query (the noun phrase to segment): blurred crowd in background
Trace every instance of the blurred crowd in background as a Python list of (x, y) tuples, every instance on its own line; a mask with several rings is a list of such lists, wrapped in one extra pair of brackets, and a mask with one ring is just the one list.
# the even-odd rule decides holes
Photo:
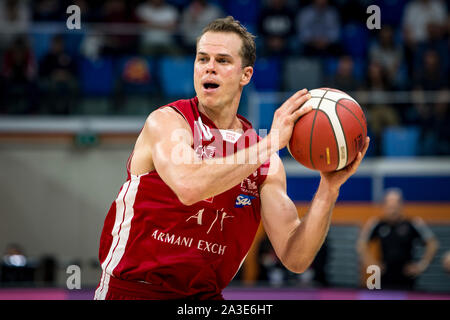
[[(95, 1), (77, 0), (69, 1), (47, 0), (2, 0), (0, 4), (0, 51), (1, 57), (0, 114), (145, 114), (164, 103), (193, 93), (191, 72), (197, 37), (205, 25), (216, 18), (232, 15), (256, 35), (257, 51), (253, 91), (295, 91), (296, 79), (318, 79), (310, 85), (333, 87), (350, 93), (363, 90), (370, 93), (369, 102), (363, 106), (368, 117), (370, 133), (375, 142), (381, 141), (384, 128), (402, 125), (414, 127), (420, 147), (415, 155), (450, 155), (449, 108), (449, 39), (450, 21), (448, 13), (448, 1), (438, 0), (300, 0), (239, 0), (235, 1), (213, 0), (111, 0)], [(66, 28), (67, 7), (74, 4), (81, 9), (81, 30), (71, 30)], [(369, 30), (366, 24), (370, 14), (365, 11), (372, 4), (379, 5), (381, 16), (381, 29)], [(296, 57), (308, 65), (304, 74), (295, 73), (294, 81), (289, 81), (289, 74), (294, 73)], [(383, 92), (407, 92), (406, 97), (397, 102)], [(128, 97), (135, 95), (146, 100), (133, 100), (140, 106), (127, 109)], [(375, 148), (372, 155), (383, 155), (381, 143), (374, 143)], [(79, 107), (92, 95), (97, 98), (83, 109)], [(434, 91), (430, 101), (425, 92)], [(106, 108), (94, 107), (106, 103)], [(181, 61), (186, 61), (187, 66), (183, 67)], [(408, 96), (414, 96), (413, 104)]]

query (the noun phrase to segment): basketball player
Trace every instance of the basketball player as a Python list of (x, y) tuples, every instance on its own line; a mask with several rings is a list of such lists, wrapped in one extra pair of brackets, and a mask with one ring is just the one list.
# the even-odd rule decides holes
[[(340, 186), (356, 171), (368, 147), (368, 139), (363, 151), (350, 166), (338, 172), (321, 174), (321, 181), (306, 217), (300, 221), (294, 204), (286, 194), (286, 175), (281, 161), (276, 152), (287, 145), (297, 119), (312, 109), (305, 103), (310, 97), (306, 89), (298, 91), (275, 112), (270, 133), (264, 138), (258, 137), (248, 121), (237, 113), (243, 87), (251, 81), (255, 59), (255, 45), (253, 36), (232, 17), (212, 21), (204, 30), (198, 41), (194, 69), (194, 82), (196, 97), (171, 103), (151, 113), (146, 121), (127, 164), (128, 177), (107, 215), (101, 237), (99, 256), (103, 272), (94, 299), (222, 299), (222, 291), (234, 277), (247, 255), (261, 219), (277, 255), (289, 270), (299, 273), (305, 271), (313, 260), (328, 231), (333, 207), (338, 196)], [(173, 83), (177, 86), (177, 75), (173, 75)]]

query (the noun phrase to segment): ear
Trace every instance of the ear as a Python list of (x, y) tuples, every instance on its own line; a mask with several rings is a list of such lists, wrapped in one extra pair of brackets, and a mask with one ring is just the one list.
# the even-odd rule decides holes
[(240, 84), (243, 86), (247, 85), (250, 81), (252, 77), (253, 73), (253, 67), (249, 66), (248, 66), (244, 68), (243, 71), (241, 78)]

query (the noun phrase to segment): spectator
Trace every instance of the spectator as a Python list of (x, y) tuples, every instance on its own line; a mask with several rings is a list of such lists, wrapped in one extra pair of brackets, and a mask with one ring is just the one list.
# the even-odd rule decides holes
[[(114, 30), (120, 30), (127, 25), (137, 24), (138, 20), (133, 11), (129, 8), (124, 0), (109, 0), (104, 3), (103, 10), (102, 22), (111, 23)], [(126, 34), (106, 34), (103, 41), (102, 55), (113, 55), (115, 56), (135, 54), (137, 51), (137, 46), (138, 38), (136, 35), (136, 30), (131, 30)]]
[[(18, 36), (4, 54), (1, 69), (1, 76), (2, 84), (0, 90), (3, 90), (3, 101), (2, 106), (7, 110), (1, 110), (8, 112), (36, 112), (35, 95), (35, 87), (36, 63), (32, 52), (29, 46), (26, 38), (22, 36)], [(21, 110), (17, 110), (17, 105), (20, 101)], [(13, 101), (14, 103), (15, 109), (10, 108)]]
[(405, 56), (410, 74), (413, 74), (414, 70), (414, 53), (417, 48), (417, 45), (428, 40), (428, 33), (427, 31), (429, 24), (435, 24), (437, 28), (444, 28), (446, 22), (447, 12), (445, 5), (440, 0), (415, 0), (406, 5), (403, 20), (403, 29), (405, 45)]
[(76, 69), (76, 65), (73, 58), (65, 51), (65, 46), (63, 37), (58, 35), (52, 39), (50, 50), (43, 58), (40, 64), (39, 73), (42, 80), (41, 83), (43, 90), (49, 93), (49, 98), (46, 104), (51, 113), (56, 113), (69, 114), (72, 109), (72, 104), (76, 103), (75, 101), (75, 97), (77, 89)]
[(435, 24), (440, 28), (444, 28), (446, 22), (447, 12), (445, 5), (439, 0), (413, 0), (406, 6), (403, 19), (404, 36), (407, 43), (411, 43), (415, 44), (426, 41), (428, 37), (427, 27), (431, 24)]
[(336, 73), (329, 81), (329, 87), (334, 88), (341, 90), (345, 92), (351, 92), (360, 89), (360, 82), (355, 78), (354, 73), (354, 62), (352, 56), (345, 55), (339, 58), (338, 65)]
[(261, 241), (258, 253), (258, 267), (259, 265), (258, 281), (264, 282), (274, 286), (279, 286), (284, 285), (287, 281), (288, 275), (288, 271), (283, 265), (277, 256), (267, 236)]
[(328, 274), (326, 268), (328, 262), (330, 247), (329, 241), (330, 243), (329, 237), (326, 237), (322, 246), (318, 252), (314, 260), (309, 269), (313, 273), (312, 279), (315, 286), (328, 287), (330, 283), (329, 284)]
[(258, 266), (259, 270), (258, 277), (258, 281), (269, 283), (271, 285), (276, 286), (289, 285), (287, 284), (295, 285), (318, 286), (325, 287), (329, 285), (326, 269), (326, 265), (328, 261), (329, 241), (327, 236), (324, 242), (313, 261), (310, 267), (301, 275), (291, 272), (285, 268), (277, 256), (267, 236), (265, 236), (260, 244), (258, 254)]
[(368, 99), (372, 103), (367, 105), (368, 111), (368, 125), (372, 132), (373, 145), (375, 149), (374, 151), (375, 155), (381, 155), (381, 145), (383, 129), (390, 126), (397, 126), (400, 121), (398, 113), (393, 107), (386, 102), (387, 96), (386, 92), (392, 89), (386, 70), (382, 67), (380, 63), (373, 61), (368, 66), (364, 89), (368, 91)]
[(374, 0), (335, 0), (333, 3), (339, 8), (340, 20), (343, 26), (349, 23), (357, 23), (366, 24), (367, 18), (368, 17), (367, 13), (367, 9), (370, 5), (374, 4)]
[(60, 1), (56, 0), (38, 0), (33, 2), (33, 21), (38, 22), (59, 21), (64, 18), (62, 9)]
[(388, 78), (390, 83), (394, 83), (396, 80), (398, 74), (399, 68), (402, 62), (403, 55), (402, 50), (400, 46), (395, 44), (394, 33), (392, 27), (388, 25), (384, 25), (379, 32), (378, 38), (376, 42), (370, 47), (369, 56), (371, 61), (375, 61), (379, 63), (384, 70), (386, 70)]
[(424, 67), (416, 71), (414, 79), (414, 88), (421, 90), (438, 90), (448, 88), (448, 75), (443, 69), (441, 64), (439, 55), (437, 51), (430, 49), (424, 53), (422, 64)]
[[(430, 156), (438, 154), (448, 154), (448, 139), (449, 135), (448, 124), (448, 106), (444, 98), (436, 104), (425, 103), (422, 99), (418, 99), (407, 112), (406, 119), (409, 124), (417, 126), (420, 131), (419, 155)], [(439, 55), (436, 50), (430, 49), (424, 53), (423, 57), (422, 68), (416, 71), (413, 81), (413, 85), (419, 97), (426, 93), (422, 91), (439, 91), (447, 89), (449, 85), (448, 78), (448, 74), (443, 68), (441, 64)], [(438, 97), (443, 97), (441, 92)]]
[(30, 10), (28, 5), (26, 1), (20, 0), (6, 0), (0, 2), (0, 30), (2, 31), (0, 35), (0, 50), (2, 51), (9, 47), (13, 40), (15, 38), (19, 35), (27, 32), (30, 24)]
[(301, 10), (297, 16), (297, 31), (301, 42), (304, 46), (304, 54), (308, 55), (319, 56), (337, 55), (341, 53), (341, 49), (338, 44), (340, 32), (339, 12), (333, 7), (329, 5), (328, 0), (314, 0), (313, 4), (310, 5)]
[(433, 140), (436, 141), (436, 148), (437, 152), (435, 154), (439, 155), (443, 155), (450, 156), (450, 126), (448, 125), (450, 122), (450, 113), (448, 99), (449, 92), (444, 90), (438, 93), (438, 100), (434, 108), (434, 112), (435, 124), (434, 124), (436, 139)]
[(40, 279), (35, 279), (41, 281), (45, 284), (44, 285), (48, 287), (52, 287), (56, 286), (56, 282), (57, 278), (56, 276), (58, 263), (54, 256), (50, 255), (46, 255), (41, 258), (37, 272), (38, 273), (40, 273)]
[(63, 8), (63, 16), (65, 21), (68, 16), (66, 12), (66, 8), (70, 5), (75, 5), (80, 8), (81, 16), (81, 24), (88, 22), (88, 23), (92, 22), (94, 23), (99, 22), (103, 22), (102, 10), (104, 6), (104, 1), (98, 1), (76, 0), (70, 0), (68, 4)]
[(193, 0), (182, 12), (180, 27), (180, 31), (182, 38), (183, 44), (185, 47), (187, 52), (192, 52), (192, 50), (196, 51), (195, 50), (197, 39), (204, 27), (210, 22), (214, 20), (223, 16), (223, 12), (218, 6), (211, 4), (206, 0)]
[(428, 36), (427, 40), (423, 42), (418, 45), (414, 55), (414, 60), (415, 70), (419, 69), (423, 64), (424, 56), (426, 52), (431, 50), (437, 52), (441, 66), (442, 71), (447, 75), (449, 71), (449, 54), (448, 56), (449, 48), (449, 39), (445, 37), (444, 29), (439, 27), (436, 23), (430, 23), (427, 28), (428, 32)]
[(438, 100), (436, 104), (425, 103), (424, 99), (424, 92), (420, 91), (416, 92), (416, 101), (406, 114), (406, 123), (417, 127), (420, 131), (418, 147), (418, 154), (423, 156), (450, 155), (450, 129), (448, 125), (450, 118), (450, 114), (448, 108), (448, 92), (444, 90), (437, 94)]
[(136, 12), (137, 17), (144, 23), (145, 29), (142, 39), (141, 49), (144, 54), (172, 54), (177, 53), (176, 46), (174, 40), (174, 32), (176, 31), (178, 20), (178, 12), (175, 7), (165, 3), (165, 0), (148, 0), (137, 7)]
[[(381, 270), (381, 289), (387, 289), (410, 290), (414, 289), (415, 279), (426, 270), (434, 257), (438, 247), (438, 243), (430, 229), (426, 225), (421, 218), (415, 218), (411, 219), (404, 216), (403, 209), (403, 198), (401, 190), (395, 188), (386, 190), (383, 205), (384, 214), (382, 218), (374, 218), (365, 225), (358, 240), (357, 247), (362, 261), (365, 266), (374, 265), (379, 265)], [(368, 243), (373, 240), (380, 240), (381, 261), (376, 261), (369, 251)], [(419, 261), (414, 261), (413, 254), (413, 248), (416, 240), (419, 240), (425, 247), (424, 253)]]
[(443, 155), (447, 156), (450, 155), (450, 129), (449, 125), (450, 120), (450, 116), (448, 100), (448, 92), (442, 90), (437, 96), (444, 98), (447, 94), (447, 100), (442, 99), (438, 99), (438, 102), (434, 105), (433, 112), (433, 126), (428, 129), (433, 129), (435, 130), (430, 130), (433, 134), (430, 139), (435, 146), (433, 155)]
[(270, 0), (267, 6), (263, 8), (258, 19), (258, 31), (263, 39), (263, 55), (284, 55), (289, 53), (289, 43), (291, 36), (295, 33), (295, 29), (294, 25), (295, 17), (291, 8), (287, 5), (285, 0)]
[(98, 11), (100, 5), (103, 1), (91, 1), (89, 4), (87, 0), (72, 0), (68, 1), (50, 0), (37, 0), (33, 1), (28, 1), (33, 3), (32, 8), (33, 21), (38, 22), (65, 22), (68, 16), (66, 10), (70, 5), (74, 5), (79, 6), (82, 17), (82, 22), (99, 22), (99, 18)]
[(34, 275), (36, 267), (29, 261), (22, 249), (19, 245), (15, 244), (9, 244), (6, 249), (1, 262), (0, 279), (0, 283), (8, 283), (9, 286), (25, 282), (29, 284), (34, 281)]

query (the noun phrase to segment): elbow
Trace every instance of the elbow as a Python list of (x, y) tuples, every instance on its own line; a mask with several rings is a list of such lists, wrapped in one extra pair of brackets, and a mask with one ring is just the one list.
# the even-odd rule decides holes
[(192, 197), (188, 195), (182, 194), (184, 195), (177, 195), (178, 199), (182, 204), (186, 206), (190, 206), (197, 202), (198, 201), (194, 201)]
[(195, 187), (195, 186), (190, 185), (188, 188), (188, 184), (181, 182), (179, 182), (173, 189), (178, 199), (182, 204), (186, 206), (190, 206), (201, 200), (198, 196), (200, 194)]
[(309, 268), (311, 264), (313, 259), (299, 258), (294, 260), (296, 261), (290, 261), (286, 259), (285, 261), (282, 261), (283, 265), (290, 271), (294, 273), (299, 274), (304, 273)]
[(309, 268), (310, 264), (302, 263), (299, 263), (295, 264), (285, 265), (288, 270), (292, 272), (297, 274), (301, 274), (305, 272)]
[(435, 252), (439, 249), (439, 241), (435, 238), (434, 237), (431, 241), (431, 247), (434, 253)]
[(190, 206), (197, 202), (194, 192), (193, 192), (189, 190), (183, 190), (177, 189), (179, 190), (175, 191), (176, 195), (177, 195), (178, 199), (182, 204), (186, 206)]

